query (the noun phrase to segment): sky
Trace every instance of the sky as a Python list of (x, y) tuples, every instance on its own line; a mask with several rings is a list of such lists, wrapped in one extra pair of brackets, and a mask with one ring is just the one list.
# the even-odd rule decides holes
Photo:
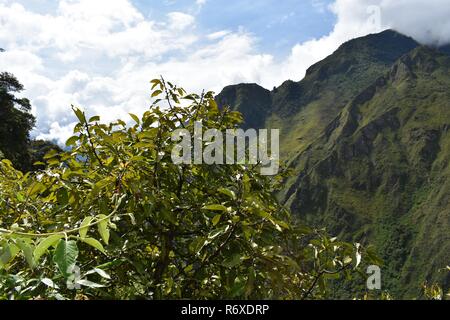
[(244, 82), (257, 83), (269, 89), (289, 79), (297, 81), (302, 79), (308, 67), (331, 54), (343, 43), (353, 38), (393, 28), (426, 44), (447, 44), (450, 40), (450, 0), (215, 0), (0, 0), (0, 48), (7, 50), (0, 54), (0, 71), (12, 72), (25, 86), (24, 96), (30, 98), (37, 121), (33, 137), (55, 141), (62, 145), (72, 134), (75, 119), (71, 112), (71, 105), (81, 107), (90, 115), (101, 115), (104, 122), (130, 118), (128, 113), (142, 114), (151, 103), (149, 81), (161, 75), (191, 92), (199, 92), (203, 89), (219, 92), (225, 86)]

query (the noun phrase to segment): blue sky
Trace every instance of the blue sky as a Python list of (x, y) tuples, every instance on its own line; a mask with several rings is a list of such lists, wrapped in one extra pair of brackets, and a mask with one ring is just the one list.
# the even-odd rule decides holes
[[(310, 39), (318, 38), (332, 31), (336, 18), (336, 16), (326, 7), (334, 1), (327, 0), (208, 0), (199, 8), (195, 0), (131, 0), (133, 4), (142, 14), (151, 19), (158, 20), (163, 20), (166, 14), (176, 11), (185, 12), (196, 16), (197, 27), (205, 32), (213, 33), (218, 30), (236, 30), (240, 27), (255, 35), (259, 39), (258, 48), (276, 56), (280, 56), (288, 53), (292, 46)], [(27, 9), (44, 14), (55, 13), (58, 7), (58, 1), (52, 0), (22, 0), (20, 1), (5, 1), (10, 3), (15, 2), (23, 4)]]
[(270, 89), (289, 79), (297, 81), (301, 80), (307, 68), (331, 54), (345, 41), (389, 28), (394, 28), (423, 42), (450, 42), (450, 7), (447, 0), (222, 0), (0, 0), (0, 46), (7, 51), (0, 54), (0, 71), (13, 72), (25, 86), (24, 96), (30, 98), (38, 124), (33, 135), (39, 138), (55, 140), (61, 144), (71, 135), (75, 119), (69, 107), (75, 105), (85, 109), (89, 115), (101, 115), (105, 122), (128, 117), (129, 112), (141, 115), (149, 106), (149, 80), (162, 75), (190, 91), (213, 90), (218, 92), (225, 86), (244, 82), (257, 83)]
[(153, 1), (137, 0), (133, 1), (140, 10), (151, 17), (163, 16), (172, 11), (178, 11), (189, 12), (196, 15), (199, 28), (212, 33), (218, 30), (234, 30), (241, 27), (255, 35), (259, 40), (260, 49), (278, 56), (287, 54), (294, 44), (314, 38), (318, 38), (330, 32), (334, 25), (336, 17), (325, 7), (333, 1), (319, 0), (233, 0), (208, 0), (199, 11), (193, 0)]

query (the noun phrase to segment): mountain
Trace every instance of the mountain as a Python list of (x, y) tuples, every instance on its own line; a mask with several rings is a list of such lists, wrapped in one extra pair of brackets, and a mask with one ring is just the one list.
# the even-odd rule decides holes
[[(335, 53), (310, 68), (302, 82), (288, 81), (270, 93), (271, 105), (259, 104), (260, 99), (256, 97), (250, 116), (256, 113), (259, 124), (265, 119), (264, 127), (281, 128), (280, 146), (283, 158), (294, 173), (285, 182), (285, 189), (278, 197), (297, 215), (310, 223), (327, 227), (330, 232), (349, 240), (375, 244), (385, 262), (382, 272), (384, 288), (398, 297), (416, 297), (423, 281), (438, 281), (448, 288), (450, 284), (450, 276), (438, 271), (450, 263), (450, 138), (450, 57), (442, 50), (435, 50), (420, 45), (412, 39), (389, 30), (379, 34), (371, 35), (345, 43)], [(244, 104), (231, 105), (239, 111), (250, 105), (248, 97), (241, 96), (246, 85), (236, 85), (221, 93), (219, 101), (229, 101), (230, 92), (238, 96), (234, 101), (248, 101)]]
[(272, 101), (271, 96), (271, 92), (256, 84), (243, 84), (238, 86), (229, 86), (224, 88), (221, 93), (216, 99), (219, 105), (223, 106), (225, 105), (232, 106), (233, 110), (241, 112), (246, 120), (244, 124), (244, 128), (262, 128), (265, 124), (266, 116), (271, 109), (271, 105)]
[(243, 84), (227, 87), (217, 97), (219, 104), (232, 106), (236, 110), (242, 112), (246, 121), (245, 126), (257, 128), (264, 127), (277, 128), (281, 129), (281, 152), (288, 158), (299, 153), (320, 134), (325, 127), (338, 113), (348, 101), (385, 72), (401, 56), (419, 45), (416, 41), (389, 30), (379, 34), (371, 35), (361, 39), (356, 39), (344, 44), (332, 55), (308, 69), (305, 77), (301, 82), (287, 81), (271, 92), (254, 84)]

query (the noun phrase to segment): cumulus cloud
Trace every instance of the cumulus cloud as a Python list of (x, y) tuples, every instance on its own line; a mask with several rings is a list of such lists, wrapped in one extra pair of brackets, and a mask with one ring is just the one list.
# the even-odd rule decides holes
[[(226, 85), (244, 82), (256, 82), (268, 88), (279, 85), (286, 79), (300, 80), (308, 67), (330, 54), (344, 42), (353, 38), (389, 28), (394, 28), (425, 43), (442, 44), (450, 41), (450, 7), (446, 0), (337, 0), (327, 8), (322, 1), (313, 1), (319, 10), (331, 10), (336, 16), (336, 24), (330, 33), (322, 37), (294, 45), (288, 56), (277, 58), (258, 49), (258, 38), (240, 28), (236, 30), (210, 30), (204, 33), (197, 28), (195, 16), (184, 12), (171, 12), (161, 20), (156, 21), (143, 16), (130, 0), (60, 0), (54, 12), (45, 14), (34, 12), (17, 3), (0, 1), (0, 45), (8, 50), (0, 55), (0, 69), (12, 72), (22, 81), (27, 89), (25, 96), (32, 98), (33, 110), (39, 120), (34, 134), (38, 137), (55, 140), (62, 144), (70, 134), (75, 121), (70, 110), (71, 104), (84, 107), (90, 115), (100, 114), (106, 122), (127, 117), (128, 112), (140, 114), (150, 105), (148, 93), (150, 79), (162, 74), (167, 78), (191, 90), (213, 89), (217, 92)], [(206, 0), (198, 0), (194, 3), (199, 7), (205, 4)]]
[(187, 28), (188, 27), (193, 25), (195, 21), (195, 18), (191, 15), (180, 12), (172, 12), (168, 14), (168, 15), (170, 27), (177, 30), (183, 30)]
[[(290, 54), (285, 63), (280, 65), (282, 77), (298, 80), (302, 77), (309, 66), (323, 59), (332, 53), (343, 43), (354, 38), (389, 29), (394, 29), (413, 38), (422, 43), (432, 45), (442, 45), (450, 43), (450, 7), (447, 0), (337, 0), (327, 7), (338, 17), (336, 23), (332, 31), (327, 35), (317, 39), (312, 39), (303, 43), (296, 44), (292, 49)], [(313, 0), (313, 6), (323, 9), (323, 1)], [(281, 81), (280, 77), (272, 79)]]
[(352, 21), (360, 24), (364, 15), (364, 11), (371, 10), (379, 10), (380, 20), (380, 24), (383, 29), (388, 28), (392, 28), (408, 35), (423, 43), (443, 45), (450, 42), (450, 8), (448, 0), (348, 0), (337, 0), (332, 6), (332, 10), (336, 13), (342, 26), (350, 25)]

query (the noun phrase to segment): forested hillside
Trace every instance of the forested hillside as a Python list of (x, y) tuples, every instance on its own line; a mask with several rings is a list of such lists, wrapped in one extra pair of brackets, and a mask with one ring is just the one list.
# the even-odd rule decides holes
[(259, 105), (253, 105), (248, 121), (254, 123), (252, 114), (256, 114), (256, 118), (261, 127), (281, 128), (281, 146), (283, 158), (293, 171), (279, 197), (297, 216), (316, 226), (327, 226), (332, 233), (356, 241), (375, 244), (385, 262), (384, 270), (385, 288), (398, 296), (411, 297), (417, 295), (421, 283), (428, 281), (439, 281), (449, 287), (450, 279), (447, 273), (441, 271), (450, 261), (450, 240), (448, 232), (450, 225), (449, 187), (450, 179), (447, 175), (450, 153), (447, 136), (450, 125), (450, 97), (448, 91), (450, 85), (449, 58), (445, 53), (448, 48), (434, 49), (421, 46), (412, 39), (391, 30), (353, 40), (343, 45), (331, 56), (311, 67), (301, 82), (288, 81), (271, 92), (266, 92), (252, 85), (243, 84), (226, 88), (218, 97), (219, 102), (230, 105), (246, 114), (250, 94)]

